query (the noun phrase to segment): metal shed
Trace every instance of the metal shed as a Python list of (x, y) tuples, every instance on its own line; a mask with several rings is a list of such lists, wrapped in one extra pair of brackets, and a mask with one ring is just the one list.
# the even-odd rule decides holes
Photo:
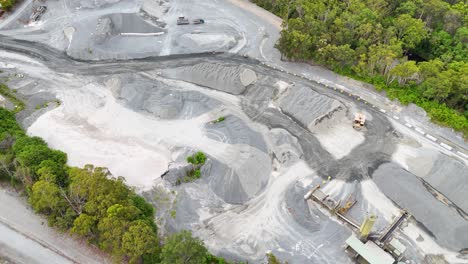
[(355, 257), (362, 262), (372, 264), (391, 264), (395, 263), (395, 259), (391, 255), (385, 251), (372, 241), (367, 241), (365, 244), (362, 242), (353, 234), (346, 241), (346, 243), (351, 250), (355, 253)]

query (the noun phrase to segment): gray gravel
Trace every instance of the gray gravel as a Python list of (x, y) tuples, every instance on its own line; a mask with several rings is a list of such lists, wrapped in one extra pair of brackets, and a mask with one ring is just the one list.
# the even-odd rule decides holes
[(426, 181), (433, 187), (442, 193), (447, 197), (467, 214), (468, 214), (468, 171), (466, 166), (462, 163), (444, 155), (439, 155), (439, 158), (435, 162), (432, 169), (429, 174), (429, 175), (423, 178)]
[(160, 81), (147, 79), (140, 76), (127, 74), (110, 79), (104, 80), (108, 87), (112, 90), (115, 97), (123, 101), (128, 108), (148, 112), (161, 119), (188, 119), (196, 117), (213, 109), (220, 106), (220, 102), (201, 93), (196, 91), (183, 90), (179, 88), (168, 85)]
[(318, 123), (325, 117), (330, 117), (335, 112), (344, 109), (341, 103), (326, 96), (320, 95), (308, 87), (296, 87), (289, 88), (285, 95), (280, 99), (280, 106), (283, 112), (297, 120), (305, 127), (312, 127)]
[[(184, 67), (171, 70), (165, 71), (165, 75), (171, 78), (182, 80), (200, 85), (221, 91), (237, 95), (243, 93), (248, 85), (254, 82), (256, 78), (252, 76), (252, 71), (243, 67), (239, 66), (221, 63), (201, 63), (188, 67)], [(247, 74), (249, 76), (242, 77)]]
[(268, 153), (267, 147), (264, 138), (260, 133), (253, 130), (246, 125), (244, 121), (236, 116), (232, 115), (226, 116), (219, 116), (225, 118), (225, 120), (220, 122), (210, 122), (205, 125), (206, 136), (215, 140), (225, 142), (231, 144), (243, 144), (251, 146), (257, 148), (263, 152)]
[(467, 247), (468, 243), (468, 222), (459, 215), (456, 211), (449, 208), (431, 195), (417, 177), (402, 169), (400, 166), (393, 163), (382, 164), (374, 173), (373, 178), (375, 182), (386, 196), (387, 196), (401, 207), (406, 209), (421, 223), (429, 230), (439, 243), (453, 250), (459, 250)]

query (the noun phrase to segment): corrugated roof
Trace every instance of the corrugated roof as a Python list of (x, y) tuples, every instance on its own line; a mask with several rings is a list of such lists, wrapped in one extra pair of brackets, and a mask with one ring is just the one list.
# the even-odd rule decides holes
[(371, 264), (392, 264), (396, 261), (390, 254), (386, 252), (377, 245), (371, 241), (367, 241), (366, 244), (362, 243), (355, 235), (351, 235), (346, 241), (346, 245), (347, 244), (363, 258)]
[(399, 255), (403, 254), (406, 250), (406, 247), (398, 240), (394, 238), (390, 241), (390, 245), (398, 251)]

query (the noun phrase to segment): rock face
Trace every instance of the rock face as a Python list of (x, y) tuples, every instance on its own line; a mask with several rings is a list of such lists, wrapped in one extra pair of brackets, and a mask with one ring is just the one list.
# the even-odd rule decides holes
[(307, 87), (290, 87), (279, 100), (279, 105), (282, 111), (303, 125), (311, 130), (322, 118), (333, 115), (333, 113), (344, 109), (344, 106), (338, 101), (326, 96), (318, 94), (318, 93)]
[(252, 84), (257, 80), (257, 76), (255, 72), (241, 66), (234, 66), (217, 63), (201, 63), (193, 66), (183, 67), (164, 72), (171, 78), (178, 79), (193, 83), (228, 93), (237, 95), (243, 93), (248, 85)]

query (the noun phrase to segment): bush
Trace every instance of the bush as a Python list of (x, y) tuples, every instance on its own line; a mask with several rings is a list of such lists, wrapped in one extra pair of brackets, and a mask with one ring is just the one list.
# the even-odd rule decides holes
[(182, 180), (178, 179), (176, 182), (176, 185), (180, 185), (182, 181), (183, 182), (191, 182), (201, 178), (201, 172), (200, 168), (204, 165), (207, 159), (206, 155), (202, 152), (198, 152), (193, 155), (188, 157), (187, 158), (187, 162), (193, 165), (191, 169), (187, 172), (187, 174)]
[(14, 113), (11, 112), (4, 108), (0, 108), (0, 142), (4, 140), (7, 136), (8, 135), (10, 135), (14, 137), (23, 136), (24, 132), (21, 128), (16, 121)]
[(187, 162), (192, 164), (195, 165), (203, 165), (207, 159), (205, 154), (202, 152), (198, 152), (193, 155), (188, 157), (187, 158)]
[(23, 110), (25, 106), (24, 102), (23, 102), (17, 98), (16, 97), (12, 91), (6, 85), (2, 84), (0, 84), (0, 94), (12, 102), (15, 106), (14, 113), (17, 113)]
[(0, 9), (7, 10), (8, 10), (15, 5), (16, 1), (17, 0), (0, 0), (0, 4), (1, 8)]
[(212, 122), (214, 123), (219, 123), (225, 120), (225, 118), (226, 117), (222, 116), (217, 119)]

